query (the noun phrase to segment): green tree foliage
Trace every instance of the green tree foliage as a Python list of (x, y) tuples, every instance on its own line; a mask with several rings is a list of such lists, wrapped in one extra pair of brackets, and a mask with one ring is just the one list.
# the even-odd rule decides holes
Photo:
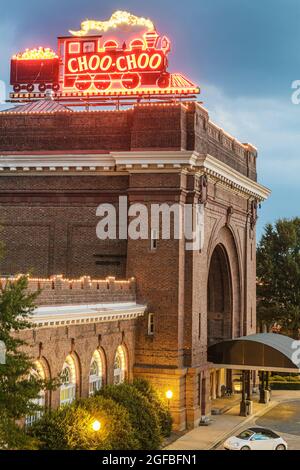
[(160, 397), (158, 393), (151, 383), (146, 380), (141, 378), (138, 378), (133, 380), (133, 386), (139, 390), (149, 401), (153, 406), (153, 408), (157, 416), (160, 426), (162, 437), (169, 437), (172, 429), (172, 418), (167, 405)]
[(0, 286), (0, 338), (5, 344), (7, 349), (6, 362), (0, 366), (0, 448), (21, 448), (32, 447), (32, 442), (26, 438), (26, 434), (15, 422), (28, 415), (32, 415), (40, 409), (34, 400), (38, 398), (41, 390), (53, 386), (44, 381), (36, 374), (31, 374), (35, 367), (31, 358), (25, 351), (26, 342), (20, 338), (19, 332), (32, 326), (28, 320), (35, 307), (35, 302), (39, 292), (27, 293), (28, 282), (27, 277), (23, 276), (15, 281), (7, 281), (4, 286)]
[(127, 383), (116, 385), (110, 385), (105, 387), (98, 392), (99, 395), (112, 399), (126, 408), (129, 414), (129, 419), (132, 427), (135, 433), (135, 438), (138, 443), (137, 449), (148, 450), (158, 449), (160, 447), (162, 440), (160, 425), (158, 417), (153, 405), (146, 396), (145, 396), (135, 387), (131, 384)]
[[(138, 443), (135, 439), (133, 430), (130, 423), (129, 415), (126, 409), (111, 399), (99, 396), (80, 400), (70, 405), (66, 405), (54, 411), (47, 413), (28, 430), (29, 434), (39, 441), (39, 449), (44, 450), (130, 450), (138, 448)], [(99, 431), (93, 431), (93, 424), (95, 420), (99, 421), (101, 426)]]
[(291, 220), (281, 219), (276, 222), (274, 226), (269, 224), (265, 227), (265, 231), (259, 244), (257, 252), (257, 268), (258, 284), (257, 288), (258, 304), (257, 312), (258, 316), (258, 321), (262, 324), (266, 324), (269, 328), (276, 323), (281, 326), (284, 332), (298, 338), (300, 325), (300, 218), (295, 218)]

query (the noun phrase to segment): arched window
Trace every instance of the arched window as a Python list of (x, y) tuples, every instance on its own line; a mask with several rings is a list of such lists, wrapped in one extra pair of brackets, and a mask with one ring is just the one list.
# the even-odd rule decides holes
[[(41, 417), (45, 408), (45, 391), (41, 390), (39, 394), (39, 397), (33, 400), (32, 401), (33, 404), (37, 405), (42, 409), (35, 412), (31, 415), (27, 415), (25, 418), (25, 427), (29, 427)], [(45, 372), (43, 366), (40, 361), (36, 361), (34, 364), (34, 368), (31, 372), (29, 378), (32, 377), (36, 379), (45, 380)]]
[(89, 377), (89, 395), (91, 396), (95, 394), (102, 386), (103, 382), (103, 364), (101, 356), (99, 351), (97, 349), (94, 353), (91, 361)]
[(74, 360), (71, 355), (68, 355), (64, 363), (62, 371), (62, 384), (60, 387), (60, 405), (63, 405), (71, 403), (75, 400), (76, 396), (76, 371), (75, 364)]
[(125, 352), (124, 348), (120, 345), (117, 349), (115, 356), (114, 367), (114, 384), (119, 384), (123, 382), (124, 382), (126, 374), (126, 359)]

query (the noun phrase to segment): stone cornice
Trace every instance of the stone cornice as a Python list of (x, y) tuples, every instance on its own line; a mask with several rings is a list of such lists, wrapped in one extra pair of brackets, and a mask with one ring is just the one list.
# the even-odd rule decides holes
[(194, 152), (185, 150), (175, 151), (154, 151), (141, 151), (119, 152), (112, 152), (111, 154), (115, 160), (117, 168), (122, 169), (134, 170), (135, 169), (145, 169), (143, 170), (151, 169), (155, 167), (159, 169), (168, 168), (193, 168), (196, 163), (197, 157)]
[(237, 191), (254, 197), (261, 201), (266, 200), (269, 196), (271, 192), (269, 189), (247, 177), (232, 168), (209, 154), (199, 154), (197, 160), (196, 166), (201, 172), (213, 177), (218, 181), (237, 190)]
[(115, 161), (111, 154), (65, 154), (25, 154), (0, 155), (0, 171), (21, 171), (25, 172), (40, 171), (47, 171), (51, 172), (56, 171), (73, 171), (80, 172), (84, 170), (93, 171), (99, 170), (106, 171), (114, 170), (115, 166)]
[(71, 305), (55, 306), (42, 306), (36, 308), (30, 320), (37, 328), (48, 327), (71, 326), (91, 323), (97, 323), (130, 320), (135, 319), (143, 315), (146, 309), (146, 305), (140, 305), (133, 302), (115, 302), (115, 303)]
[(270, 195), (270, 190), (235, 170), (228, 165), (208, 154), (199, 154), (193, 151), (157, 151), (137, 151), (101, 153), (79, 154), (30, 154), (26, 155), (22, 154), (0, 155), (0, 174), (15, 174), (21, 172), (25, 175), (40, 173), (49, 174), (56, 172), (63, 174), (69, 173), (76, 174), (95, 174), (101, 172), (108, 172), (112, 175), (137, 172), (164, 172), (193, 171), (205, 173), (210, 177), (236, 191), (263, 201)]
[(193, 168), (196, 162), (196, 156), (193, 152), (184, 150), (180, 151), (142, 151), (112, 152), (105, 154), (101, 153), (97, 154), (93, 153), (77, 154), (26, 154), (11, 154), (0, 155), (0, 172), (14, 172), (18, 171), (29, 172), (50, 172), (57, 171), (59, 172), (70, 171), (74, 172), (87, 171), (93, 172), (98, 171), (130, 171), (138, 170), (142, 171), (153, 170), (170, 169)]

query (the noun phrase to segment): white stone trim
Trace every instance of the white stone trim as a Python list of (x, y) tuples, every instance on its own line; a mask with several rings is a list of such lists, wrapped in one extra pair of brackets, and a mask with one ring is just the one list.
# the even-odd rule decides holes
[(40, 306), (35, 309), (30, 319), (31, 322), (37, 327), (53, 327), (84, 324), (89, 323), (98, 323), (134, 319), (143, 315), (146, 309), (146, 305), (140, 305), (133, 302), (116, 302), (114, 303), (90, 304)]
[(76, 174), (103, 171), (113, 174), (119, 174), (123, 172), (153, 172), (158, 171), (163, 172), (174, 171), (199, 171), (205, 173), (226, 185), (237, 191), (256, 198), (261, 201), (267, 199), (270, 194), (270, 190), (240, 173), (209, 154), (199, 154), (193, 151), (180, 150), (182, 151), (142, 151), (112, 152), (105, 154), (76, 154), (14, 155), (0, 155), (0, 171), (6, 170), (15, 172), (19, 170), (30, 174), (35, 171), (64, 172), (72, 172)]
[(111, 152), (117, 166), (120, 167), (129, 165), (134, 166), (138, 166), (144, 169), (149, 168), (150, 165), (155, 166), (158, 168), (163, 168), (166, 166), (172, 166), (176, 165), (190, 167), (194, 167), (196, 162), (197, 157), (194, 152), (185, 150), (175, 151), (139, 151), (117, 152)]
[(212, 156), (208, 154), (204, 155), (198, 155), (196, 166), (200, 169), (202, 169), (204, 173), (214, 177), (222, 182), (235, 188), (240, 191), (253, 196), (262, 201), (268, 198), (271, 192), (269, 189), (258, 183), (243, 175), (239, 172), (235, 170), (228, 165), (224, 163)]
[(7, 170), (14, 168), (16, 170), (26, 171), (31, 170), (40, 171), (44, 170), (53, 171), (62, 171), (66, 172), (71, 171), (80, 171), (85, 169), (89, 171), (94, 171), (97, 169), (114, 169), (115, 165), (115, 159), (109, 154), (47, 154), (38, 154), (2, 155), (0, 153), (0, 169)]

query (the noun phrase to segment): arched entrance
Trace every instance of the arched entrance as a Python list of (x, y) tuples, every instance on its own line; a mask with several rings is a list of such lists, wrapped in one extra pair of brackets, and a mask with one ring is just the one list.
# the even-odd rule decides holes
[(233, 317), (232, 306), (232, 286), (230, 268), (226, 250), (222, 244), (218, 244), (214, 250), (211, 258), (208, 278), (207, 293), (207, 341), (209, 346), (223, 340), (232, 338), (232, 321)]

